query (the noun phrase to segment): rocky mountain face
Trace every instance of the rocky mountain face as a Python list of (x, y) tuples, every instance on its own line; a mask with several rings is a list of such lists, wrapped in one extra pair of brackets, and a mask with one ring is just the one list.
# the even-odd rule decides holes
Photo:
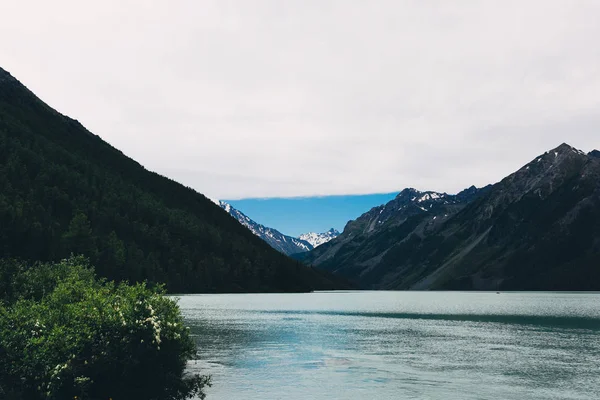
[(587, 154), (564, 144), (542, 155), (496, 184), (482, 189), (470, 188), (454, 196), (432, 192), (420, 192), (408, 188), (386, 205), (374, 208), (348, 224), (339, 237), (305, 255), (303, 261), (346, 276), (365, 288), (388, 289), (574, 290), (600, 290), (600, 159), (597, 150)]
[(286, 235), (272, 228), (266, 227), (254, 221), (240, 211), (236, 209), (226, 202), (220, 201), (217, 203), (226, 211), (254, 234), (262, 239), (275, 249), (285, 254), (289, 255), (308, 251), (313, 249), (314, 247), (310, 242), (297, 238)]
[(596, 150), (591, 151), (588, 155), (591, 157), (598, 158), (600, 158), (600, 151)]
[(326, 232), (322, 233), (308, 232), (310, 233), (301, 234), (299, 237), (300, 240), (303, 240), (311, 244), (313, 248), (317, 247), (339, 236), (340, 232), (332, 228)]
[[(468, 203), (489, 190), (490, 186), (480, 189), (473, 186), (455, 195), (428, 191), (424, 192), (411, 188), (404, 189), (392, 200), (384, 205), (373, 208), (355, 220), (348, 222), (342, 233), (335, 239), (306, 254), (300, 254), (296, 257), (317, 266), (329, 269), (355, 279), (359, 279), (352, 271), (359, 271), (363, 266), (366, 272), (379, 263), (383, 252), (393, 245), (398, 240), (411, 233), (417, 233), (424, 234), (437, 228), (460, 210)], [(368, 288), (372, 283), (364, 285), (365, 281), (361, 280), (361, 285)]]

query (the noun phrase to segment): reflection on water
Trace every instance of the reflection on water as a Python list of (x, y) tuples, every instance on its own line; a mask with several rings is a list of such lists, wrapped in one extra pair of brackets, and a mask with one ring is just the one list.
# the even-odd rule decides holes
[(304, 294), (201, 295), (180, 297), (180, 305), (199, 347), (201, 360), (190, 363), (190, 369), (213, 375), (214, 386), (207, 391), (211, 400), (240, 399), (487, 399), (600, 399), (600, 294), (584, 293), (389, 292), (333, 292)]

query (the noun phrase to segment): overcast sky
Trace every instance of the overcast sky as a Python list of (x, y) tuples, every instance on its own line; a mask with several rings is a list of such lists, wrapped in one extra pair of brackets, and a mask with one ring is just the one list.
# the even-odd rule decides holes
[(566, 0), (473, 1), (243, 0), (235, 1), (23, 0), (2, 2), (0, 9), (0, 64), (53, 107), (83, 123), (89, 129), (146, 166), (218, 199), (393, 192), (405, 187), (454, 192), (473, 184), (480, 185), (495, 182), (546, 150), (565, 142), (587, 151), (600, 146), (600, 1)]

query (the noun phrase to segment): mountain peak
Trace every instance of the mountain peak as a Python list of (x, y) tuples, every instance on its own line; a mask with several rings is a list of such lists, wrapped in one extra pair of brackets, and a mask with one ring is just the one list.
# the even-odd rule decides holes
[(582, 151), (573, 147), (566, 143), (563, 143), (554, 149), (549, 151), (548, 154), (552, 154), (553, 152), (556, 157), (559, 154), (566, 154), (564, 153), (570, 154), (572, 153), (585, 156), (585, 153)]
[(298, 238), (309, 243), (314, 247), (317, 247), (333, 239), (338, 236), (340, 232), (333, 228), (332, 228), (326, 232), (322, 233), (318, 233), (310, 232), (300, 235)]
[(396, 197), (397, 198), (408, 196), (413, 196), (419, 194), (423, 193), (422, 192), (414, 188), (405, 188), (399, 193), (398, 194)]
[(575, 148), (564, 142), (554, 149), (552, 150), (557, 151), (563, 151), (572, 150)]
[(595, 158), (600, 158), (600, 151), (599, 151), (595, 149), (593, 150), (592, 151), (588, 153), (588, 156)]
[(540, 168), (547, 172), (551, 171), (562, 165), (567, 165), (575, 160), (581, 161), (583, 159), (587, 158), (587, 156), (584, 152), (565, 143), (562, 143), (561, 145), (537, 157), (529, 163), (522, 167), (519, 171), (527, 171), (531, 174), (536, 175), (540, 174)]

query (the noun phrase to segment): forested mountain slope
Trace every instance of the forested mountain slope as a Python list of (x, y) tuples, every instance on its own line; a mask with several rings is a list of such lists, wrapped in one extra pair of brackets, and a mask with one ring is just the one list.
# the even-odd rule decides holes
[(149, 171), (87, 130), (78, 122), (58, 113), (40, 100), (7, 72), (0, 68), (0, 257), (14, 257), (32, 260), (56, 260), (74, 253), (87, 255), (97, 267), (99, 275), (119, 280), (162, 282), (173, 292), (272, 291), (304, 291), (337, 287), (330, 276), (302, 265), (277, 252), (241, 225), (223, 210), (202, 195), (169, 179)]

